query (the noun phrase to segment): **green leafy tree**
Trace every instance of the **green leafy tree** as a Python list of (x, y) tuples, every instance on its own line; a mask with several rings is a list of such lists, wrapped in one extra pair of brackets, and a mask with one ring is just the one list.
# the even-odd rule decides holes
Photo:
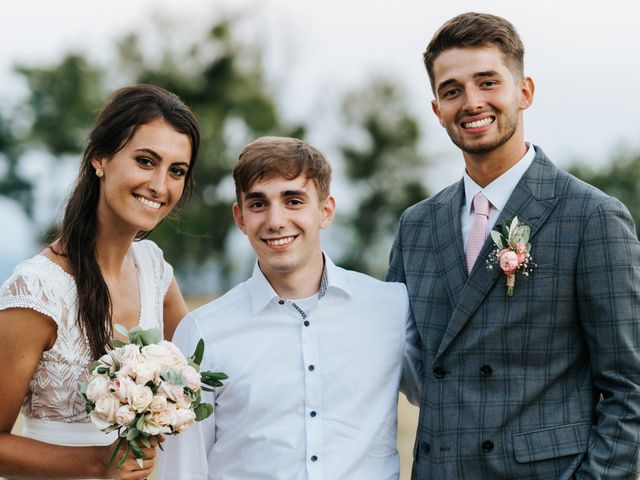
[(341, 146), (341, 152), (345, 162), (345, 169), (356, 196), (354, 212), (342, 218), (349, 225), (352, 235), (352, 241), (340, 263), (346, 267), (381, 277), (386, 271), (389, 251), (400, 215), (409, 206), (425, 198), (428, 194), (422, 182), (427, 159), (418, 151), (421, 133), (417, 119), (409, 112), (404, 93), (399, 85), (386, 78), (377, 78), (364, 88), (346, 95), (343, 105), (343, 112), (350, 129), (347, 136), (354, 140)]
[(639, 198), (640, 186), (640, 152), (624, 152), (614, 156), (611, 162), (597, 169), (580, 164), (573, 165), (569, 170), (572, 174), (598, 188), (608, 194), (615, 197), (625, 204), (634, 219), (636, 226), (636, 231), (640, 233), (640, 202)]
[(32, 218), (33, 212), (33, 185), (19, 174), (19, 162), (21, 154), (20, 144), (16, 134), (11, 126), (10, 120), (0, 113), (0, 161), (1, 171), (5, 172), (0, 177), (0, 195), (10, 198), (20, 204), (28, 216)]

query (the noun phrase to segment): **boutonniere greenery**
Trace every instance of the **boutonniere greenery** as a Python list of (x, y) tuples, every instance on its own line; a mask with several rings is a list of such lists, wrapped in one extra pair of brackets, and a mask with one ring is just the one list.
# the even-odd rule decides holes
[(507, 296), (512, 296), (515, 283), (516, 273), (519, 272), (527, 277), (536, 265), (533, 261), (531, 254), (531, 246), (529, 242), (530, 232), (530, 227), (524, 224), (519, 222), (518, 218), (514, 216), (513, 220), (507, 220), (497, 226), (491, 231), (491, 235), (496, 247), (489, 255), (487, 262), (488, 269), (493, 269), (497, 264), (506, 276)]

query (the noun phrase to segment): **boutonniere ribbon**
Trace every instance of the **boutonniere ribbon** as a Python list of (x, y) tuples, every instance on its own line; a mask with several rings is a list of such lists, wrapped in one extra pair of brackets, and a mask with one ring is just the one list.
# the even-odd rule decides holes
[(520, 222), (515, 216), (511, 221), (507, 220), (491, 231), (491, 237), (496, 247), (489, 255), (487, 262), (488, 269), (493, 269), (495, 265), (498, 265), (506, 276), (507, 296), (512, 296), (515, 284), (516, 275), (517, 271), (526, 276), (530, 274), (532, 269), (536, 266), (531, 255), (531, 246), (529, 242), (530, 232), (530, 227)]

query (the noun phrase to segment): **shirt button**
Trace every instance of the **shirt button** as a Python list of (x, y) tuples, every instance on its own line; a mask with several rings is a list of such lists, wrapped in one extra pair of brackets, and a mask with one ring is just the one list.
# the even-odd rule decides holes
[(424, 441), (422, 441), (420, 445), (421, 448), (423, 452), (428, 453), (429, 453), (431, 448), (430, 444)]
[(308, 368), (309, 371), (313, 371), (315, 368), (315, 366), (313, 365), (309, 365)]
[(316, 417), (317, 413), (316, 411), (311, 411), (310, 414), (311, 417)]
[(494, 443), (488, 440), (482, 443), (482, 451), (486, 453), (487, 453), (491, 452), (494, 448)]
[(312, 455), (310, 458), (312, 462), (316, 462), (318, 459), (319, 458), (315, 455)]
[(307, 320), (304, 321), (304, 326), (308, 327), (310, 324), (311, 323)]
[(285, 300), (281, 299), (277, 302), (281, 305), (284, 305), (285, 304)]
[(433, 373), (436, 378), (440, 379), (444, 377), (445, 376), (445, 372), (444, 368), (440, 367), (436, 367), (433, 369)]
[(480, 369), (480, 371), (481, 375), (485, 377), (489, 377), (492, 375), (493, 371), (491, 366), (487, 365), (483, 365)]

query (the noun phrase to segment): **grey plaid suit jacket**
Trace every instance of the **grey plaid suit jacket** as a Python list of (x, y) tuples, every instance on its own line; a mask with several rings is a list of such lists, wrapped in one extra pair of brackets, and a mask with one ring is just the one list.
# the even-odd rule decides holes
[(463, 181), (410, 208), (403, 214), (391, 255), (388, 279), (407, 283), (413, 315), (420, 334), (425, 372), (418, 430), (414, 452), (413, 480), (487, 479), (637, 479), (640, 467), (640, 247), (629, 212), (620, 202), (560, 170), (536, 147), (536, 158), (515, 189), (497, 222), (516, 217), (531, 227), (531, 254), (537, 266), (529, 277), (517, 275), (513, 297), (506, 297), (505, 276), (499, 268), (488, 269), (485, 260), (493, 246), (489, 237), (471, 273), (467, 275), (459, 215), (465, 198)]

